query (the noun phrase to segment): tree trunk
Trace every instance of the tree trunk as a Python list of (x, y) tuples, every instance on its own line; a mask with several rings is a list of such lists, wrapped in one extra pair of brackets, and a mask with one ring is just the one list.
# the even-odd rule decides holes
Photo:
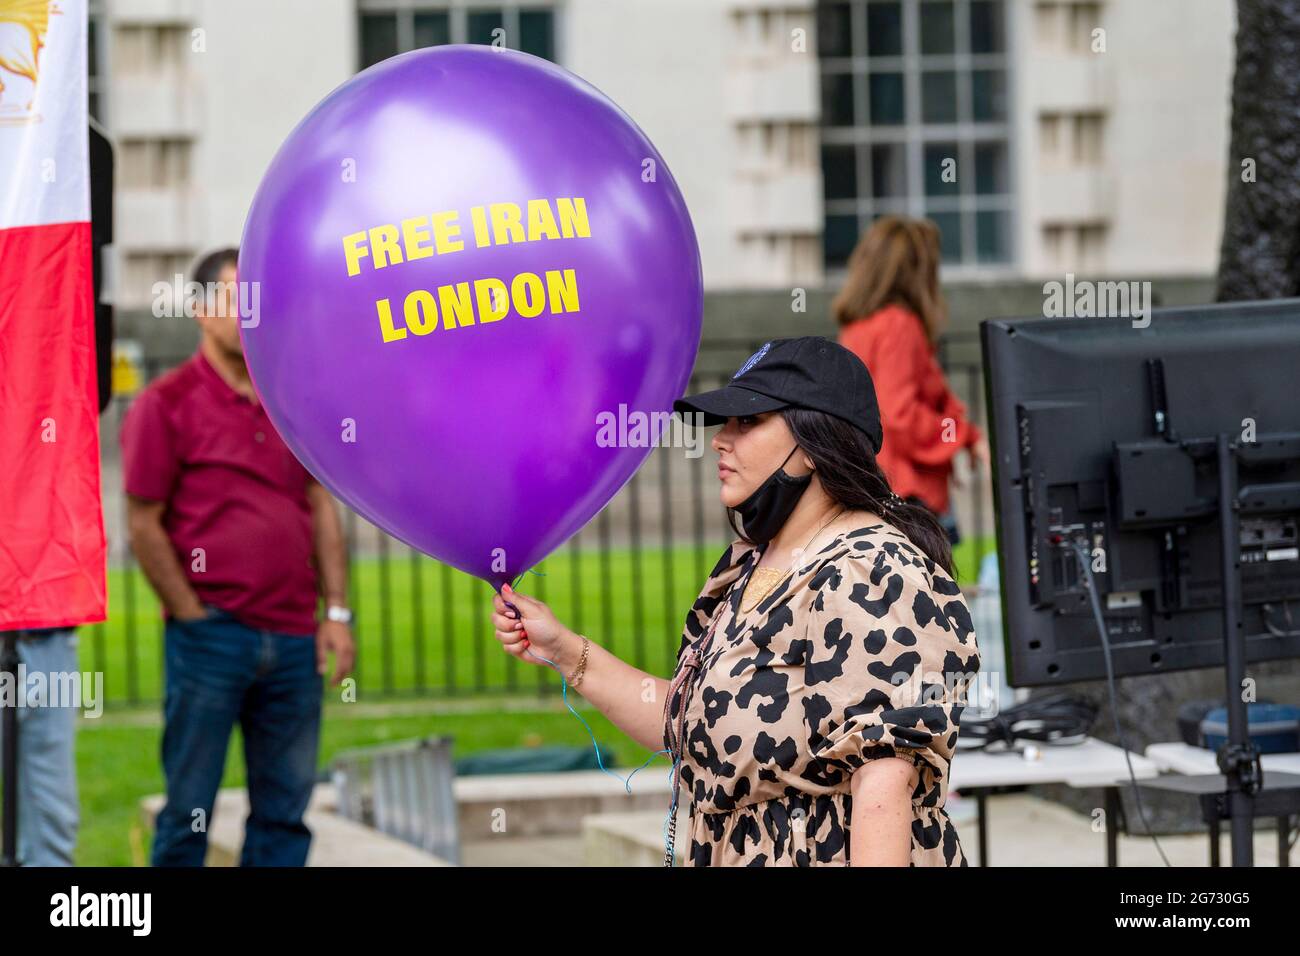
[(1237, 0), (1236, 71), (1233, 84), (1229, 178), (1216, 293), (1217, 301), (1291, 297), (1300, 294), (1300, 0)]

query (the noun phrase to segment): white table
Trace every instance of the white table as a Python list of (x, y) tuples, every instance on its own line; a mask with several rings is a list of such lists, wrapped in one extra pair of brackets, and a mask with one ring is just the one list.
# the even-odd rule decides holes
[(1119, 785), (1130, 781), (1129, 762), (1135, 779), (1149, 779), (1160, 775), (1160, 767), (1153, 761), (1131, 751), (1127, 762), (1124, 749), (1091, 737), (1078, 744), (1055, 745), (1037, 743), (1040, 759), (1028, 760), (1018, 751), (993, 752), (958, 750), (952, 762), (948, 788), (975, 795), (977, 805), (980, 866), (986, 865), (989, 857), (986, 822), (986, 801), (994, 788), (1059, 783), (1074, 788), (1102, 788), (1105, 799), (1106, 866), (1117, 866), (1119, 822), (1122, 818), (1122, 805), (1119, 799)]
[[(1293, 795), (1296, 780), (1283, 780), (1277, 775), (1288, 774), (1300, 775), (1300, 753), (1260, 755), (1260, 763), (1264, 773), (1265, 789), (1256, 795), (1256, 813), (1261, 816), (1274, 815), (1269, 808), (1276, 809), (1279, 867), (1289, 866), (1291, 822), (1285, 794), (1277, 794), (1280, 800), (1271, 800), (1275, 792), (1268, 784), (1277, 784), (1282, 791), (1290, 787)], [(1202, 747), (1195, 747), (1180, 741), (1154, 744), (1147, 747), (1144, 755), (1162, 770), (1190, 777), (1220, 774), (1216, 752)], [(1218, 811), (1211, 812), (1202, 798), (1202, 814), (1208, 825), (1210, 845), (1210, 867), (1220, 866), (1220, 820)], [(1209, 796), (1213, 792), (1208, 788), (1202, 788), (1201, 797)], [(1223, 786), (1214, 788), (1220, 792), (1227, 790), (1225, 780)], [(1294, 808), (1294, 795), (1288, 805)], [(1261, 798), (1265, 805), (1258, 805)]]
[[(1161, 770), (1190, 775), (1219, 773), (1216, 752), (1200, 747), (1194, 747), (1182, 742), (1168, 742), (1149, 745), (1145, 752), (1146, 758), (1157, 764)], [(1284, 773), (1300, 773), (1300, 753), (1261, 755), (1261, 765), (1266, 772), (1271, 770)]]

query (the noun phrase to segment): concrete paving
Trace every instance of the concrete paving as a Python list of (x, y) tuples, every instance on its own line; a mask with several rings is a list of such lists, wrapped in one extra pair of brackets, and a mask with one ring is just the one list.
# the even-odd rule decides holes
[[(463, 833), (460, 865), (482, 867), (662, 866), (665, 807), (646, 808), (646, 802), (610, 800), (610, 794), (600, 794), (605, 804), (592, 812), (580, 812), (574, 793), (539, 775), (526, 791), (535, 803), (526, 811), (517, 806), (507, 819), (515, 820), (509, 831), (497, 834), (482, 831)], [(1105, 865), (1105, 835), (1089, 817), (1030, 794), (1002, 794), (988, 800), (990, 857), (993, 866), (1048, 867), (1084, 867)], [(308, 821), (314, 832), (310, 866), (440, 866), (446, 862), (376, 831), (336, 816), (332, 788), (321, 784), (313, 798)], [(209, 865), (236, 865), (247, 803), (242, 790), (222, 791), (210, 834)], [(1173, 867), (1209, 866), (1208, 834), (1159, 835), (1160, 846)], [(947, 805), (971, 865), (980, 862), (973, 799), (953, 795)], [(1165, 866), (1151, 838), (1121, 834), (1117, 859), (1122, 868)], [(1254, 842), (1256, 867), (1277, 867), (1277, 835), (1274, 829), (1257, 829)], [(491, 780), (457, 780), (471, 792), (457, 795), (472, 798), (462, 812), (488, 799)], [(141, 808), (147, 828), (163, 802), (160, 794), (144, 799)], [(1230, 840), (1224, 833), (1219, 840), (1223, 862), (1230, 860)], [(585, 786), (598, 791), (606, 788), (604, 780), (590, 780)], [(534, 815), (533, 826), (518, 825), (523, 814)], [(545, 820), (552, 832), (528, 832)], [(678, 835), (684, 832), (685, 806), (680, 809)], [(1291, 864), (1300, 863), (1300, 851), (1291, 850)]]
[[(1092, 818), (1031, 795), (1010, 794), (991, 797), (988, 802), (989, 853), (992, 866), (1045, 867), (1084, 867), (1105, 865), (1105, 833), (1094, 829)], [(640, 812), (632, 814), (589, 817), (585, 822), (588, 834), (587, 865), (619, 865), (634, 861), (636, 865), (662, 865), (664, 812)], [(1173, 867), (1209, 866), (1208, 834), (1158, 836), (1161, 848)], [(1117, 861), (1121, 867), (1161, 867), (1165, 865), (1150, 837), (1120, 835)], [(950, 801), (949, 810), (956, 824), (963, 848), (972, 866), (979, 863), (978, 837), (971, 799)], [(1276, 830), (1256, 830), (1254, 845), (1256, 867), (1278, 866)], [(1230, 859), (1230, 840), (1224, 834), (1220, 841), (1223, 862)], [(1294, 866), (1300, 853), (1293, 848), (1290, 859)], [(678, 835), (684, 831), (679, 821)]]

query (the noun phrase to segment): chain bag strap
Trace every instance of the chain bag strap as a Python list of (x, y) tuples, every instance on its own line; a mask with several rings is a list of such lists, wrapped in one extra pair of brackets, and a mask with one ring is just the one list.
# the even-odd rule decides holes
[[(732, 582), (720, 600), (706, 635), (688, 649), (686, 657), (668, 689), (664, 709), (664, 723), (670, 735), (669, 743), (673, 759), (673, 790), (664, 865), (669, 867), (673, 866), (678, 797), (680, 785), (681, 761), (684, 755), (685, 716), (701, 669), (703, 660), (733, 592), (738, 585), (742, 588), (752, 575), (758, 563), (755, 559), (754, 564), (742, 578)], [(670, 719), (671, 703), (679, 690), (681, 694), (681, 702), (676, 721)]]

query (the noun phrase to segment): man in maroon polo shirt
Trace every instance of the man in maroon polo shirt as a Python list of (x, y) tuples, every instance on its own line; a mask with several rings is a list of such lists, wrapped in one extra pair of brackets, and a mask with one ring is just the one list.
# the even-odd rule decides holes
[[(339, 518), (331, 496), (299, 463), (278, 436), (255, 394), (242, 353), (235, 249), (221, 249), (201, 259), (192, 278), (207, 291), (194, 309), (202, 337), (195, 355), (145, 388), (131, 405), (122, 425), (123, 467), (131, 548), (164, 607), (166, 683), (162, 751), (168, 800), (157, 821), (152, 857), (153, 865), (203, 865), (208, 828), (233, 726), (241, 725), (250, 802), (241, 865), (304, 865), (312, 836), (302, 820), (315, 781), (324, 675), (332, 651), (336, 686), (351, 671), (354, 654), (346, 596), (346, 555)], [(325, 618), (317, 624), (318, 596), (327, 604)]]

